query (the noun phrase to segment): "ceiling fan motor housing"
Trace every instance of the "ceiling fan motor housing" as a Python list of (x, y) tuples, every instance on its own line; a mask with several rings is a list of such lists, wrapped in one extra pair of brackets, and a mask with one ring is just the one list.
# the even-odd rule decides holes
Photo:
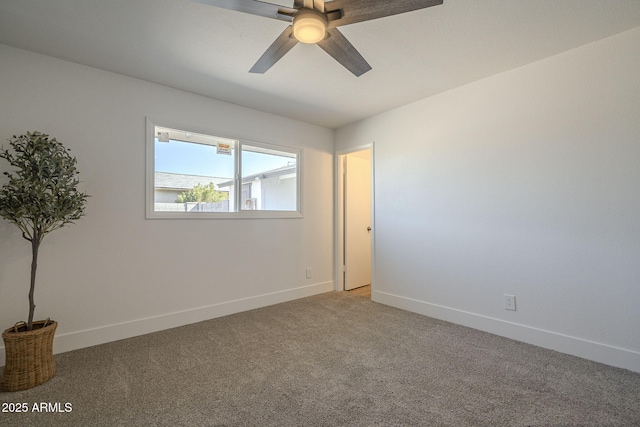
[(313, 44), (323, 40), (326, 34), (327, 21), (323, 13), (310, 9), (304, 8), (298, 11), (295, 16), (293, 22), (293, 35), (299, 42)]

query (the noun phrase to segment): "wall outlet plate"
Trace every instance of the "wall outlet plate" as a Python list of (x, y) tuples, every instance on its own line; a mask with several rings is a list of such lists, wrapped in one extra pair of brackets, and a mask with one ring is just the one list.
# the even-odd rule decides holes
[(504, 304), (505, 310), (516, 311), (516, 297), (513, 295), (504, 294)]

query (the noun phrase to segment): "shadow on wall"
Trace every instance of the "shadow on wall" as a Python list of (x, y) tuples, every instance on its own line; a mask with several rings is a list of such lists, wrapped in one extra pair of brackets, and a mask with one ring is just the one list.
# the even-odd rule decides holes
[[(7, 300), (6, 294), (13, 285), (9, 281), (7, 277), (9, 266), (14, 265), (22, 260), (27, 260), (30, 253), (30, 244), (22, 238), (18, 229), (7, 220), (0, 218), (0, 301)], [(11, 325), (0, 324), (0, 329), (3, 330), (11, 326)], [(22, 285), (28, 290), (28, 276), (25, 276), (26, 285)]]

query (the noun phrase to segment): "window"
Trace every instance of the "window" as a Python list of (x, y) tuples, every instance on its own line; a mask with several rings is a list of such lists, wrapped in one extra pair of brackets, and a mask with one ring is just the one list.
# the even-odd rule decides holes
[(147, 152), (147, 218), (260, 218), (301, 217), (300, 167), (302, 151), (297, 149), (197, 132), (175, 127), (160, 126), (148, 121)]

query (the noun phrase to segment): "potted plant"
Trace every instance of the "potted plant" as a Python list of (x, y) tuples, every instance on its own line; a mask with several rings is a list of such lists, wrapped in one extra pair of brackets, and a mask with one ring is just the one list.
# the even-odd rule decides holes
[(33, 321), (35, 307), (34, 292), (39, 248), (44, 237), (51, 232), (75, 221), (83, 216), (88, 195), (78, 190), (79, 181), (76, 160), (62, 144), (48, 135), (37, 132), (29, 132), (25, 135), (14, 136), (9, 140), (12, 151), (0, 148), (0, 158), (4, 159), (16, 170), (3, 172), (8, 179), (0, 190), (0, 215), (18, 227), (22, 233), (22, 237), (31, 243), (32, 256), (29, 297), (29, 313), (27, 322), (18, 322), (2, 334), (5, 345), (6, 361), (0, 386), (2, 391), (15, 391), (30, 388), (48, 381), (56, 373), (52, 350), (53, 338), (58, 323), (54, 321)]

